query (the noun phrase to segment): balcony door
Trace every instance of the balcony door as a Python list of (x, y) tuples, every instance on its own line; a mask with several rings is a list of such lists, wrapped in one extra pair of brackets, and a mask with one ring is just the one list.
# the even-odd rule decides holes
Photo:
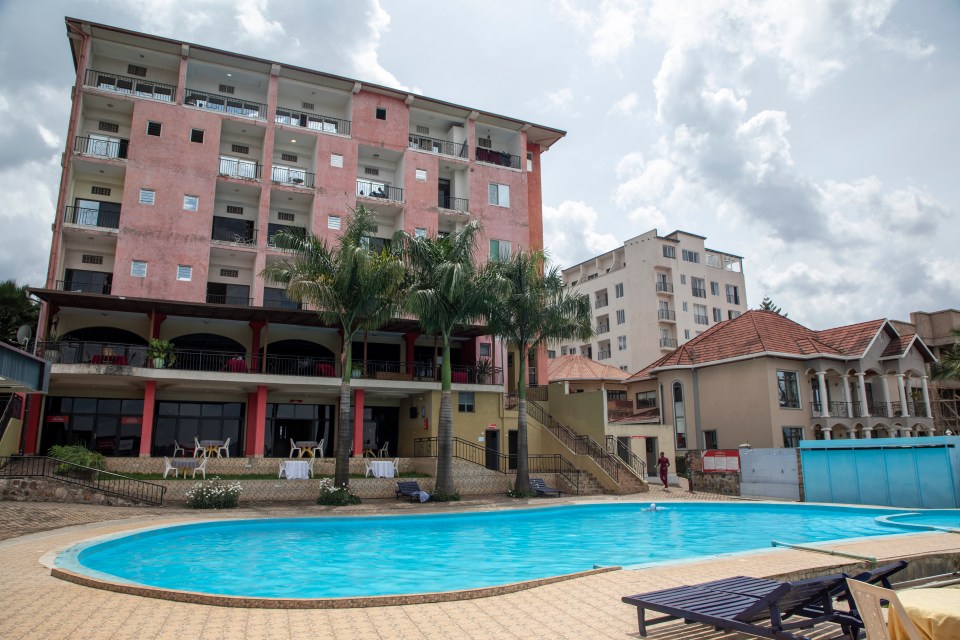
[(120, 203), (116, 203), (82, 199), (79, 198), (75, 200), (75, 223), (79, 225), (118, 228), (119, 217), (121, 207)]
[(449, 179), (440, 178), (438, 181), (438, 205), (442, 208), (451, 209), (451, 184)]
[(112, 273), (108, 273), (91, 271), (70, 269), (66, 269), (64, 279), (64, 291), (70, 291), (100, 294), (109, 294), (111, 289), (112, 281)]

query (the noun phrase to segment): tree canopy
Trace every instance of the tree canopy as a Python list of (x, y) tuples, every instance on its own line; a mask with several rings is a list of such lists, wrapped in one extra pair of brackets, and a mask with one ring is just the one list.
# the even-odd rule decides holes
[(765, 296), (762, 301), (759, 307), (760, 310), (770, 311), (776, 313), (785, 317), (788, 317), (788, 314), (783, 312), (781, 308), (775, 304), (769, 296)]
[(14, 279), (9, 279), (0, 283), (0, 339), (16, 344), (16, 335), (19, 327), (25, 324), (31, 327), (32, 332), (36, 332), (36, 325), (39, 314), (39, 305), (29, 298), (28, 285), (18, 286)]

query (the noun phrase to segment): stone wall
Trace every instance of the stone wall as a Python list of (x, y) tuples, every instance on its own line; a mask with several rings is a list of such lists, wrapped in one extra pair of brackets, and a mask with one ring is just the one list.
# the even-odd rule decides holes
[(687, 467), (692, 473), (692, 485), (691, 490), (695, 492), (714, 493), (722, 495), (740, 496), (740, 474), (736, 472), (706, 473), (702, 471), (703, 465), (700, 451), (691, 450), (686, 452), (686, 461)]
[(116, 496), (100, 493), (81, 486), (64, 483), (44, 478), (14, 478), (10, 479), (0, 479), (0, 500), (40, 502), (59, 502), (82, 503), (115, 506), (139, 506), (140, 502)]

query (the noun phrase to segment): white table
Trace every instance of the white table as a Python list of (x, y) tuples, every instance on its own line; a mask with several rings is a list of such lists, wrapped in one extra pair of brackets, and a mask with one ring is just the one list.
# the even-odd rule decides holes
[(393, 461), (389, 460), (387, 461), (371, 461), (370, 466), (374, 476), (378, 478), (393, 478), (396, 474), (396, 470)]
[(308, 462), (305, 461), (289, 460), (284, 462), (284, 474), (287, 479), (308, 479)]

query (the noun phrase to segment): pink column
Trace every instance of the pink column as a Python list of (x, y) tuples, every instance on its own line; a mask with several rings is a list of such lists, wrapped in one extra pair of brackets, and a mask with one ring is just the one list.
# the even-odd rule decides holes
[(257, 415), (257, 392), (251, 392), (247, 394), (247, 403), (246, 420), (244, 444), (244, 456), (251, 457), (254, 453), (255, 433), (258, 422)]
[(412, 374), (415, 360), (414, 356), (415, 352), (415, 346), (414, 344), (417, 338), (420, 334), (417, 332), (408, 332), (404, 334), (406, 354), (405, 352), (405, 365), (407, 374)]
[(251, 457), (261, 458), (264, 456), (265, 444), (265, 421), (267, 394), (267, 387), (264, 385), (259, 385), (256, 394), (256, 415), (252, 433), (251, 434), (248, 426), (248, 432), (252, 437), (252, 448)]
[(364, 405), (364, 389), (356, 389), (354, 393), (354, 457), (362, 457), (363, 453), (363, 427)]
[(143, 403), (143, 409), (141, 426), (140, 457), (150, 457), (151, 453), (152, 439), (152, 434), (154, 419), (154, 411), (156, 391), (156, 380), (148, 380), (145, 384)]
[(39, 432), (41, 419), (43, 394), (29, 394), (25, 397), (28, 414), (27, 426), (24, 443), (24, 453), (30, 455), (38, 453)]

